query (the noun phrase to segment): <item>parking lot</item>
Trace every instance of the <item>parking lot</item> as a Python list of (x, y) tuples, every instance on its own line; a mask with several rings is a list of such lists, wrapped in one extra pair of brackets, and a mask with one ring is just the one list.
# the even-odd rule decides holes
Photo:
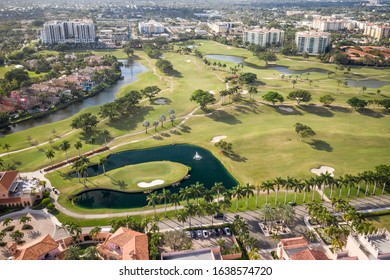
[(206, 248), (215, 247), (219, 246), (217, 242), (218, 239), (224, 239), (226, 247), (230, 247), (233, 246), (233, 242), (230, 230), (229, 229), (227, 233), (225, 229), (226, 228), (218, 228), (219, 230), (217, 234), (214, 229), (201, 230), (201, 234), (196, 230), (191, 231), (193, 248), (194, 249)]

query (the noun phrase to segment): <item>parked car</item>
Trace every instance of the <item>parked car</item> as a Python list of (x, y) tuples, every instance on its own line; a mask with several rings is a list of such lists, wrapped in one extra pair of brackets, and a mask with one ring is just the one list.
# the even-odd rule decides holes
[(197, 236), (197, 235), (196, 231), (191, 231), (191, 234), (192, 238), (196, 238)]
[(224, 214), (222, 213), (216, 213), (218, 214), (214, 215), (214, 219), (219, 219), (223, 220), (224, 218)]
[(192, 236), (190, 231), (186, 231), (186, 234), (190, 239)]
[(202, 236), (202, 231), (201, 230), (197, 230), (197, 235), (200, 239)]
[(214, 232), (215, 236), (219, 236), (220, 234), (219, 230), (218, 229), (214, 229)]
[(229, 228), (227, 227), (225, 227), (224, 230), (226, 234), (226, 235), (230, 236), (231, 234), (231, 232)]
[(219, 228), (218, 231), (219, 229), (220, 235), (225, 235), (226, 234), (223, 228)]
[(203, 236), (204, 238), (208, 238), (209, 236), (209, 234), (207, 230), (203, 230)]
[(207, 232), (209, 232), (209, 236), (211, 237), (214, 236), (214, 231), (215, 230), (211, 229)]

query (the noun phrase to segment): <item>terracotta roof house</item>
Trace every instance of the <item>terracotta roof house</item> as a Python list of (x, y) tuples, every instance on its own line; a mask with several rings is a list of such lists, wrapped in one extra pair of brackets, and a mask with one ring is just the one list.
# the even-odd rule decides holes
[(13, 190), (14, 185), (15, 187), (16, 182), (15, 182), (19, 174), (19, 172), (15, 171), (9, 171), (5, 172), (0, 172), (0, 200), (2, 199), (6, 199), (10, 197), (10, 192), (14, 191)]
[(16, 250), (14, 253), (13, 258), (15, 260), (51, 260), (56, 259), (59, 254), (63, 251), (61, 246), (49, 235), (43, 237)]
[(105, 242), (97, 246), (98, 253), (105, 259), (110, 260), (149, 260), (148, 245), (148, 238), (146, 234), (134, 231), (125, 227), (121, 227), (113, 234), (108, 237)]
[(329, 260), (329, 258), (323, 251), (317, 250), (310, 248), (309, 243), (303, 236), (298, 237), (290, 238), (283, 239), (278, 243), (277, 252), (279, 258), (286, 260)]

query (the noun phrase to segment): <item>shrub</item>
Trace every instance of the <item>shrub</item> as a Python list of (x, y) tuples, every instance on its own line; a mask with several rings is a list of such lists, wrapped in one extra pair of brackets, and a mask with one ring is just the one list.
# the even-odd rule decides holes
[(13, 225), (11, 226), (9, 226), (3, 229), (2, 231), (5, 232), (10, 232), (14, 230), (15, 226)]
[(2, 247), (6, 246), (7, 243), (5, 242), (0, 242), (0, 247)]
[(28, 224), (26, 224), (22, 226), (22, 230), (32, 230), (33, 228), (34, 227)]
[(51, 211), (55, 209), (55, 205), (53, 203), (49, 203), (46, 207), (49, 211)]

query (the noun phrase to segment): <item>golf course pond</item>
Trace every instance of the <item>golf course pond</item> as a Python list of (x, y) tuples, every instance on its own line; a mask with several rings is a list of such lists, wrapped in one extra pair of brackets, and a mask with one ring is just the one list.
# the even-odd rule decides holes
[[(130, 165), (158, 161), (167, 161), (176, 162), (191, 167), (190, 177), (184, 180), (177, 186), (168, 187), (171, 193), (177, 193), (180, 189), (195, 183), (198, 181), (204, 184), (205, 188), (209, 189), (213, 186), (215, 182), (221, 182), (228, 190), (238, 184), (238, 183), (231, 175), (217, 158), (209, 151), (198, 146), (183, 144), (178, 144), (139, 150), (129, 150), (116, 153), (109, 155), (105, 167), (106, 172)], [(80, 207), (93, 209), (106, 208), (110, 209), (131, 208), (137, 208), (147, 206), (146, 198), (147, 194), (143, 193), (131, 193), (117, 190), (101, 189), (83, 191), (76, 195), (76, 199), (75, 204)], [(95, 165), (91, 165), (88, 170), (88, 176), (96, 176), (103, 173), (102, 167)], [(77, 176), (75, 173), (71, 176)], [(161, 193), (161, 190), (156, 191)]]
[[(326, 74), (330, 71), (322, 68), (309, 68), (302, 70), (293, 70), (287, 67), (278, 65), (268, 65), (266, 69), (269, 70), (274, 70), (279, 72), (285, 75), (300, 75), (310, 73), (317, 73)], [(349, 87), (360, 87), (360, 88), (364, 86), (368, 88), (380, 88), (390, 84), (389, 82), (373, 79), (363, 79), (359, 80), (351, 79), (346, 79), (347, 83)], [(210, 55), (205, 55), (206, 58), (221, 61), (225, 61), (240, 64), (241, 63), (246, 66), (265, 70), (264, 68), (260, 68), (256, 65), (249, 63), (245, 62), (245, 58), (244, 57), (228, 55), (212, 54), (208, 54)]]

